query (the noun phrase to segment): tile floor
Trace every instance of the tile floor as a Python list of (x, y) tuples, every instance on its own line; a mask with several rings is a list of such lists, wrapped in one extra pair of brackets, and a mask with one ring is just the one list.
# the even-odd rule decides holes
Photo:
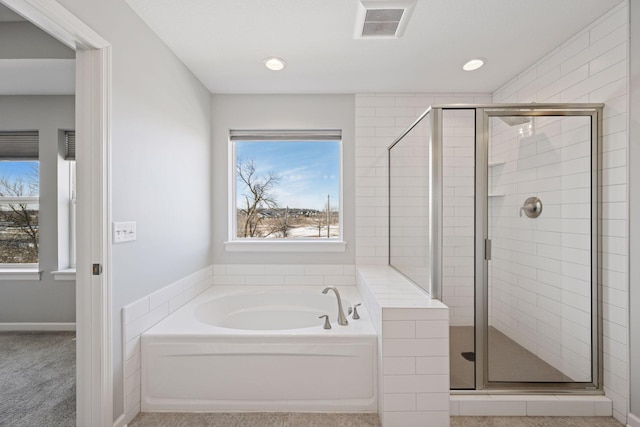
[[(141, 413), (130, 423), (128, 427), (368, 427), (381, 425), (377, 414), (335, 414), (313, 413)], [(622, 425), (614, 419), (609, 417), (451, 417), (451, 427), (621, 427)]]

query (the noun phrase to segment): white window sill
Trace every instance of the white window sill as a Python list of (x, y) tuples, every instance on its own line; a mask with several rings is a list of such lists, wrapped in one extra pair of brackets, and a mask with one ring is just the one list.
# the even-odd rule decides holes
[(346, 249), (346, 242), (337, 240), (317, 241), (306, 240), (302, 241), (283, 241), (261, 240), (244, 240), (242, 241), (227, 241), (224, 243), (226, 252), (344, 252)]
[(56, 281), (74, 281), (76, 277), (76, 269), (74, 268), (70, 268), (66, 269), (63, 269), (55, 271), (52, 271), (51, 273)]
[(41, 271), (38, 270), (38, 268), (18, 268), (14, 267), (8, 268), (0, 268), (0, 280), (10, 280), (14, 281), (18, 280), (33, 281), (39, 281), (41, 278)]

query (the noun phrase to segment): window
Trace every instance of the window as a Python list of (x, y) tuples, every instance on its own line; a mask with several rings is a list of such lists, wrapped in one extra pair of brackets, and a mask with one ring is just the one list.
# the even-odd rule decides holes
[(39, 173), (38, 150), (38, 131), (28, 132), (0, 132), (0, 267), (4, 269), (17, 268), (37, 268), (39, 260)]
[(233, 243), (243, 244), (252, 243), (258, 247), (280, 249), (284, 247), (291, 249), (293, 243), (305, 244), (308, 250), (344, 250), (342, 223), (341, 176), (342, 154), (341, 131), (231, 131), (230, 163), (230, 224), (228, 250), (242, 250), (233, 248)]
[(75, 279), (76, 255), (76, 196), (75, 131), (60, 131), (59, 136), (58, 182), (57, 196), (58, 230), (58, 269), (51, 272), (55, 280), (69, 281)]
[(76, 265), (76, 161), (76, 144), (75, 131), (65, 131), (65, 160), (68, 164), (68, 191), (65, 195), (67, 199), (69, 218), (69, 268), (75, 269)]

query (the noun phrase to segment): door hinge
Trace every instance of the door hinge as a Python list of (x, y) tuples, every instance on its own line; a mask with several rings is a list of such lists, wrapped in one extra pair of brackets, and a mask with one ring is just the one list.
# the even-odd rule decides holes
[(491, 240), (489, 239), (485, 239), (485, 260), (491, 260)]
[(92, 267), (92, 274), (95, 275), (100, 275), (102, 272), (102, 268), (101, 264), (93, 264)]

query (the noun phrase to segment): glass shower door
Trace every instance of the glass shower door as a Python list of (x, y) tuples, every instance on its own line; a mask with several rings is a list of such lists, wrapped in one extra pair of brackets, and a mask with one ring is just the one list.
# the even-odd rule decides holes
[(485, 243), (486, 279), (484, 292), (488, 301), (485, 316), (485, 384), (500, 383), (590, 383), (594, 381), (593, 321), (594, 299), (594, 252), (592, 236), (595, 229), (593, 200), (597, 165), (592, 158), (594, 133), (592, 127), (592, 114), (572, 115), (568, 112), (539, 115), (495, 110), (487, 113), (485, 124), (488, 140), (486, 156), (487, 189), (487, 239)]

